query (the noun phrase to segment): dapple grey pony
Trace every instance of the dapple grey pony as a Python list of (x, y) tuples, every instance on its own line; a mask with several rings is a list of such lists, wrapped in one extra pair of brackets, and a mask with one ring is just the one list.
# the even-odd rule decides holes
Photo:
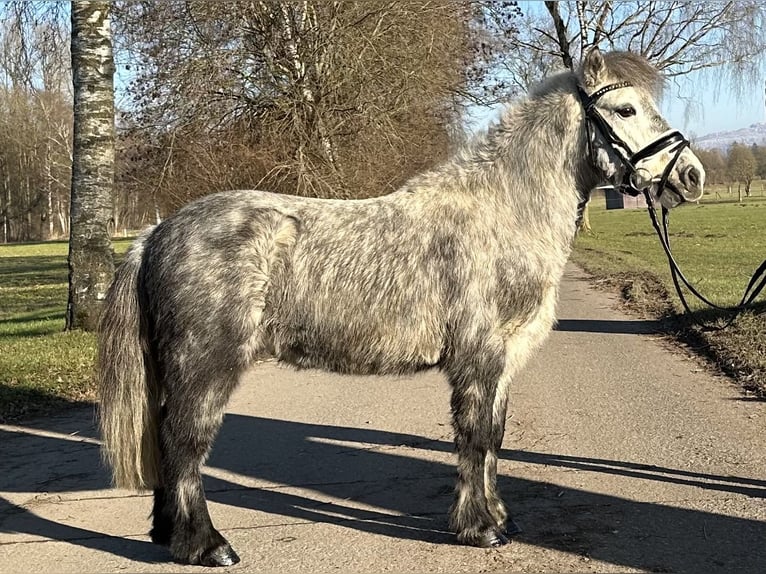
[[(496, 487), (497, 453), (503, 438), (509, 383), (552, 328), (558, 287), (571, 247), (580, 200), (597, 184), (622, 181), (626, 163), (601, 131), (589, 128), (582, 96), (618, 82), (618, 88), (600, 94), (594, 106), (627, 148), (642, 149), (669, 128), (653, 103), (663, 79), (642, 57), (628, 53), (602, 53), (593, 49), (577, 72), (551, 76), (505, 113), (499, 122), (444, 164), (412, 179), (391, 195), (365, 200), (320, 200), (251, 191), (234, 191), (207, 196), (186, 206), (136, 240), (117, 273), (103, 310), (99, 350), (100, 425), (104, 453), (118, 487), (154, 490), (152, 541), (168, 546), (176, 561), (212, 566), (231, 565), (240, 559), (211, 523), (199, 470), (222, 422), (224, 408), (242, 373), (261, 357), (274, 357), (285, 363), (346, 373), (409, 373), (435, 367), (449, 380), (457, 459), (457, 486), (449, 521), (461, 543), (486, 547), (508, 543), (507, 512)], [(705, 174), (699, 161), (688, 148), (681, 151), (666, 174), (669, 189), (658, 199), (667, 207), (700, 198)], [(671, 152), (662, 150), (640, 161), (640, 170), (655, 180), (669, 167)]]

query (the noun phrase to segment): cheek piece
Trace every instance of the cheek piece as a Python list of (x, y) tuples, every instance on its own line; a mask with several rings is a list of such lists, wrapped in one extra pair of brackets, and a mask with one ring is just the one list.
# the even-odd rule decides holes
[[(628, 81), (609, 85), (589, 95), (578, 85), (578, 95), (585, 111), (589, 150), (589, 155), (593, 158), (592, 128), (596, 128), (620, 160), (625, 169), (622, 181), (612, 186), (619, 192), (634, 196), (646, 191), (654, 185), (657, 186), (656, 198), (660, 197), (666, 187), (670, 188), (684, 202), (683, 196), (668, 181), (670, 175), (684, 149), (691, 144), (679, 130), (668, 130), (642, 148), (635, 152), (617, 135), (595, 106), (599, 98), (609, 91), (632, 86)], [(644, 168), (637, 167), (638, 163), (666, 151), (672, 154), (660, 177), (656, 178)]]

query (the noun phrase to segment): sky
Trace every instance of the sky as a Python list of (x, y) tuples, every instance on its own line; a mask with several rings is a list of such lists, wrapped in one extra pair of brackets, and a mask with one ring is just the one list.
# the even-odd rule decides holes
[(698, 79), (690, 89), (683, 88), (684, 94), (692, 98), (692, 105), (688, 107), (678, 95), (678, 88), (671, 84), (667, 90), (661, 106), (661, 110), (671, 125), (686, 132), (691, 136), (701, 136), (716, 132), (736, 130), (757, 123), (766, 123), (766, 110), (765, 97), (766, 81), (746, 85), (740, 98), (733, 96), (730, 88), (724, 83), (719, 86)]
[[(736, 97), (725, 82), (718, 85), (708, 79), (698, 78), (679, 84), (670, 83), (666, 89), (663, 100), (660, 104), (660, 110), (671, 126), (682, 131), (690, 138), (699, 137), (716, 132), (737, 130), (758, 123), (766, 123), (766, 110), (765, 95), (766, 83), (748, 85), (744, 87), (740, 96)], [(484, 128), (498, 117), (503, 106), (497, 106), (490, 108), (472, 108), (469, 113), (473, 117), (467, 121), (469, 131), (474, 132)]]
[[(756, 123), (766, 123), (766, 107), (765, 103), (766, 67), (760, 80), (740, 87), (739, 96), (735, 97), (728, 80), (716, 81), (709, 76), (699, 73), (669, 83), (660, 106), (661, 111), (671, 126), (684, 132), (687, 136), (692, 138), (723, 131), (731, 131), (746, 127)], [(485, 127), (488, 123), (497, 117), (502, 106), (492, 109), (474, 109), (470, 112), (474, 119), (467, 122), (468, 129), (472, 131)], [(542, 2), (522, 2), (522, 6), (527, 13), (545, 12)]]

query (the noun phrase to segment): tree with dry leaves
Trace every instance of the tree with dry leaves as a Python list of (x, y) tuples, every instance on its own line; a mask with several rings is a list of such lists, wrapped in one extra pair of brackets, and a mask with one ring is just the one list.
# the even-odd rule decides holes
[(722, 184), (729, 181), (727, 166), (727, 156), (717, 149), (713, 149), (709, 150), (697, 148), (693, 148), (694, 153), (700, 160), (704, 167), (706, 176), (706, 182), (712, 184)]
[[(219, 3), (173, 0), (161, 3), (127, 0), (118, 5), (119, 34), (134, 78), (128, 89), (132, 102), (124, 122), (137, 146), (129, 153), (136, 161), (126, 162), (118, 175), (121, 181), (141, 182), (167, 210), (202, 193), (235, 187), (259, 187), (282, 192), (325, 197), (363, 197), (390, 192), (413, 174), (447, 156), (454, 132), (460, 131), (463, 102), (492, 95), (479, 87), (500, 47), (514, 35), (512, 4), (447, 0), (370, 0), (363, 2), (305, 0), (298, 2), (268, 0)], [(509, 10), (495, 13), (485, 8), (503, 5)]]

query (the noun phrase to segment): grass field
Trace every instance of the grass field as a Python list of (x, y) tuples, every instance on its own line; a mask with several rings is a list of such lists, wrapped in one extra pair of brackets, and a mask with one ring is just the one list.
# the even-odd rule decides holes
[[(605, 283), (618, 288), (631, 308), (644, 314), (669, 319), (666, 324), (674, 334), (717, 363), (724, 371), (738, 379), (744, 387), (766, 397), (766, 313), (766, 292), (759, 297), (755, 314), (749, 312), (740, 317), (732, 327), (721, 332), (705, 332), (693, 326), (680, 315), (681, 307), (672, 285), (667, 260), (645, 210), (606, 210), (602, 200), (594, 199), (589, 210), (593, 233), (577, 238), (573, 259)], [(718, 198), (713, 196), (698, 205), (684, 206), (672, 211), (670, 219), (671, 244), (675, 258), (690, 281), (706, 297), (719, 305), (732, 306), (738, 303), (753, 271), (766, 257), (766, 198), (758, 194), (740, 204), (723, 194)], [(708, 319), (727, 315), (702, 310), (702, 306), (696, 303), (697, 316)]]
[[(62, 241), (33, 244), (0, 245), (0, 421), (16, 420), (34, 414), (41, 414), (66, 404), (93, 400), (92, 370), (95, 353), (95, 336), (80, 332), (64, 332), (64, 316), (67, 299), (67, 243)], [(116, 253), (124, 253), (130, 241), (119, 241), (115, 243)]]

